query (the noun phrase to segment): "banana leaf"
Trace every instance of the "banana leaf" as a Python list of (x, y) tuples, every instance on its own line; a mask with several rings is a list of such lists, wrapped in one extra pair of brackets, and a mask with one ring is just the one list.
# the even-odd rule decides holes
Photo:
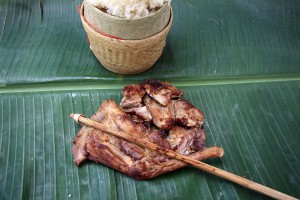
[[(120, 102), (120, 90), (99, 90), (63, 92), (31, 92), (3, 94), (0, 102), (2, 126), (1, 130), (0, 185), (1, 199), (21, 199), (49, 198), (66, 199), (70, 197), (78, 199), (183, 199), (187, 196), (191, 199), (205, 198), (240, 199), (261, 199), (266, 198), (257, 193), (194, 168), (189, 167), (166, 174), (152, 180), (138, 181), (102, 165), (91, 162), (87, 162), (80, 167), (74, 165), (71, 150), (72, 140), (81, 126), (74, 123), (67, 115), (72, 112), (84, 113), (90, 116), (97, 110), (103, 100), (108, 98)], [(300, 107), (298, 101), (300, 97), (300, 81), (290, 82), (220, 85), (189, 87), (181, 87), (185, 92), (184, 97), (190, 100), (193, 104), (202, 109), (206, 116), (205, 127), (207, 134), (207, 146), (220, 145), (225, 149), (225, 156), (220, 159), (206, 160), (207, 163), (237, 174), (289, 194), (299, 197), (300, 178), (299, 145), (299, 129)]]
[(1, 65), (0, 84), (5, 85), (38, 82), (83, 80), (82, 79), (110, 81), (119, 80), (127, 80), (131, 81), (152, 78), (167, 80), (179, 78), (185, 80), (213, 79), (227, 77), (238, 77), (298, 75), (300, 70), (300, 44), (299, 40), (300, 30), (300, 5), (298, 0), (283, 1), (275, 0), (262, 2), (258, 0), (247, 1), (243, 0), (203, 0), (199, 1), (195, 0), (173, 1), (174, 22), (168, 38), (164, 53), (154, 67), (136, 76), (120, 76), (108, 71), (102, 67), (90, 50), (76, 7), (81, 4), (81, 0), (66, 1), (62, 0), (1, 0), (0, 7), (1, 16), (0, 23), (0, 61)]
[(152, 78), (169, 81), (184, 91), (184, 97), (204, 112), (208, 146), (218, 145), (224, 148), (225, 156), (219, 159), (210, 159), (205, 162), (293, 196), (300, 198), (300, 75), (300, 5), (298, 0), (283, 1), (209, 0), (194, 0), (172, 1), (175, 19), (162, 56), (152, 68), (140, 74), (128, 76), (117, 75), (103, 68), (91, 52), (76, 7), (81, 4), (81, 0), (0, 0), (0, 177), (0, 199), (266, 199), (268, 197), (192, 167), (186, 167), (150, 180), (138, 181), (103, 165), (92, 162), (86, 162), (80, 167), (74, 166), (71, 148), (73, 139), (80, 127), (69, 118), (70, 112), (83, 113), (90, 117), (106, 98), (120, 102), (122, 87), (129, 83), (136, 83)]

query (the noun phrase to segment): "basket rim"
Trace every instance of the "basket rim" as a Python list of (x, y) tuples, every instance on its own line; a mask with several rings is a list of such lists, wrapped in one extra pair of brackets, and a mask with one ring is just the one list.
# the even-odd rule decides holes
[[(92, 5), (92, 6), (95, 11), (100, 13), (115, 20), (122, 21), (136, 21), (141, 20), (146, 18), (151, 17), (155, 14), (157, 14), (157, 13), (162, 11), (163, 9), (164, 8), (170, 6), (171, 8), (171, 4), (166, 4), (164, 5), (155, 12), (150, 14), (150, 15), (145, 16), (141, 17), (134, 18), (128, 19), (115, 16), (104, 12), (98, 8)], [(88, 1), (84, 0), (85, 1), (88, 3), (89, 3)]]
[(87, 26), (96, 34), (103, 37), (118, 41), (134, 42), (138, 42), (150, 40), (155, 38), (158, 37), (163, 34), (170, 29), (171, 25), (173, 21), (173, 12), (171, 4), (170, 6), (170, 17), (169, 21), (167, 25), (163, 30), (156, 34), (148, 37), (146, 38), (133, 40), (131, 39), (124, 39), (120, 38), (107, 34), (100, 30), (99, 30), (95, 27), (90, 25), (86, 20), (83, 13), (84, 5), (82, 4), (80, 8), (80, 14), (79, 12), (81, 19), (82, 23), (83, 23)]

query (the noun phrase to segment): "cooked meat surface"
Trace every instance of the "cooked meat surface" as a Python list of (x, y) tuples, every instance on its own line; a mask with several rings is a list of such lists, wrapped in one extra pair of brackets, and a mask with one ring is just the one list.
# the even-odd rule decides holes
[(141, 107), (142, 105), (142, 99), (146, 92), (141, 85), (135, 85), (131, 84), (124, 87), (122, 90), (123, 97), (121, 101), (120, 105), (123, 109)]
[[(133, 120), (138, 121), (143, 120), (144, 121), (151, 121), (152, 119), (151, 113), (150, 112), (146, 106), (142, 106), (142, 107), (131, 108), (125, 109), (121, 109), (126, 113), (131, 115), (129, 116), (131, 116)], [(140, 120), (139, 119), (140, 117)]]
[(124, 140), (121, 140), (120, 143), (121, 151), (122, 151), (131, 157), (134, 161), (136, 160), (140, 160), (145, 156), (144, 151), (145, 150), (137, 145), (130, 143)]
[(165, 132), (161, 130), (158, 130), (156, 129), (154, 127), (149, 135), (151, 139), (151, 142), (160, 146), (162, 150), (163, 149), (171, 149), (171, 146), (167, 139), (166, 140)]
[(198, 109), (186, 100), (180, 99), (175, 102), (174, 107), (176, 119), (175, 118), (176, 122), (182, 125), (189, 127), (197, 126), (201, 126), (203, 124), (204, 120), (204, 114)]
[(205, 148), (205, 131), (199, 127), (195, 127), (187, 129), (180, 126), (174, 126), (170, 131), (168, 136), (167, 139), (168, 140), (170, 144), (172, 149), (177, 152), (184, 155), (187, 155), (194, 152), (199, 151)]
[[(185, 100), (179, 99), (173, 99), (182, 95), (182, 92), (169, 84), (156, 81), (148, 81), (142, 85), (127, 85), (122, 91), (124, 96), (119, 107), (114, 101), (110, 100), (104, 101), (96, 113), (90, 118), (100, 123), (113, 131), (121, 131), (125, 133), (149, 142), (155, 143), (162, 149), (169, 149), (191, 157), (200, 160), (213, 157), (219, 157), (223, 155), (223, 149), (218, 147), (205, 148), (205, 132), (202, 126), (204, 117), (202, 112)], [(134, 144), (99, 130), (84, 125), (79, 131), (73, 141), (74, 145), (72, 149), (75, 164), (79, 165), (86, 159), (92, 160), (101, 163), (137, 179), (148, 179), (173, 170), (186, 166), (183, 162), (173, 159), (149, 149)], [(164, 99), (157, 96), (163, 96), (168, 93), (171, 94), (163, 104), (156, 99)], [(154, 85), (158, 85), (158, 88), (166, 91), (154, 92)], [(156, 94), (151, 96), (150, 92)]]
[(163, 105), (167, 105), (171, 99), (172, 98), (180, 97), (183, 93), (181, 90), (179, 90), (167, 82), (162, 82), (154, 80), (149, 80), (142, 84), (142, 86), (146, 91), (148, 95), (149, 95), (161, 104)]
[[(95, 161), (111, 167), (137, 179), (145, 179), (152, 178), (163, 173), (185, 166), (185, 164), (179, 161), (169, 158), (165, 155), (161, 155), (154, 151), (140, 147), (134, 144), (130, 143), (111, 135), (87, 126), (83, 126), (74, 140), (74, 145), (72, 150), (75, 158), (75, 163), (78, 165), (86, 159)], [(91, 118), (114, 130), (118, 130), (144, 139), (157, 144), (166, 149), (172, 148), (166, 137), (160, 137), (166, 133), (164, 133), (156, 129), (152, 129), (148, 128), (141, 123), (135, 122), (122, 111), (118, 107), (116, 103), (110, 100), (105, 100), (100, 108)], [(213, 147), (191, 154), (192, 158), (199, 159), (210, 157), (219, 157), (223, 150), (217, 147)], [(193, 140), (189, 134), (189, 141)], [(195, 136), (195, 140), (200, 139)]]
[(166, 130), (170, 130), (173, 126), (175, 122), (175, 115), (173, 107), (173, 101), (169, 101), (169, 103), (165, 106), (161, 104), (157, 101), (149, 96), (150, 95), (145, 95), (143, 101), (150, 112), (152, 116), (154, 125), (161, 129)]

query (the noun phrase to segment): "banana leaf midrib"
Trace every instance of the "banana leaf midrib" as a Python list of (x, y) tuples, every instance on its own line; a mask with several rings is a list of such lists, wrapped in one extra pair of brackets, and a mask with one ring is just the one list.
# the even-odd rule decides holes
[[(9, 85), (0, 85), (0, 94), (8, 93), (31, 92), (42, 92), (61, 91), (78, 90), (82, 90), (103, 89), (101, 90), (119, 89), (123, 88), (126, 84), (139, 83), (142, 81), (140, 80), (117, 80), (113, 81), (109, 80), (105, 81), (101, 80), (87, 80), (77, 79), (71, 80), (72, 79), (65, 81), (58, 81), (31, 83), (22, 83)], [(191, 79), (187, 80), (183, 79), (170, 79), (166, 80), (178, 87), (183, 86), (195, 87), (193, 86), (218, 85), (225, 85), (253, 83), (266, 83), (288, 81), (300, 81), (300, 74), (293, 74), (293, 75), (253, 76), (229, 77), (219, 78), (197, 79)]]

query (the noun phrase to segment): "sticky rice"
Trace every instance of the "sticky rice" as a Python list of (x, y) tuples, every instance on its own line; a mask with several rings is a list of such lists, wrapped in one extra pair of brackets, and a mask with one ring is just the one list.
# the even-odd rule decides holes
[(105, 11), (107, 13), (117, 17), (129, 19), (147, 16), (153, 13), (166, 4), (170, 4), (171, 0), (88, 0), (89, 3), (100, 9)]

